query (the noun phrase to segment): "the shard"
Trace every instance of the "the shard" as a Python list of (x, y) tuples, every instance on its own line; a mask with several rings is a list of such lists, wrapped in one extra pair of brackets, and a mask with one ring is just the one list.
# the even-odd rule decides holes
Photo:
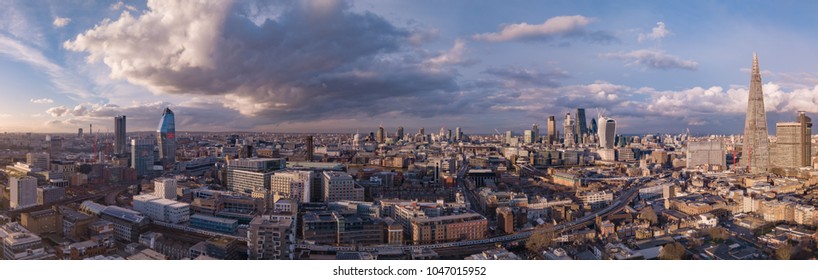
[(744, 145), (742, 154), (743, 160), (749, 172), (755, 174), (767, 172), (769, 164), (769, 144), (766, 114), (764, 106), (761, 77), (758, 62), (758, 57), (754, 53), (749, 93), (744, 134)]

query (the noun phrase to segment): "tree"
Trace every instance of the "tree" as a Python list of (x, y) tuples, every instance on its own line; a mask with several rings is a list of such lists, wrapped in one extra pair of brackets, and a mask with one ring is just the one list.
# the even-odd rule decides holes
[(663, 260), (681, 260), (685, 256), (686, 252), (684, 246), (677, 242), (673, 242), (675, 243), (670, 243), (665, 245), (661, 248), (661, 252), (659, 258)]
[(781, 260), (789, 260), (791, 257), (792, 252), (792, 248), (789, 244), (785, 244), (775, 250), (775, 253), (776, 259)]
[(723, 228), (719, 227), (714, 227), (709, 229), (709, 234), (711, 238), (714, 242), (722, 242), (728, 239), (730, 234), (729, 235), (729, 231)]
[(555, 233), (552, 225), (546, 224), (536, 229), (526, 242), (526, 248), (531, 251), (538, 253), (547, 248), (551, 245), (555, 236)]
[(651, 225), (654, 225), (658, 223), (658, 218), (655, 212), (652, 207), (648, 206), (641, 210), (638, 216), (639, 219), (649, 221)]

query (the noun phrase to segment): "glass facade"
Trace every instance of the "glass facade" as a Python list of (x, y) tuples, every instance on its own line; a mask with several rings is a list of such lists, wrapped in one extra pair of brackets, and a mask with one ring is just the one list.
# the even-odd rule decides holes
[(164, 163), (171, 163), (175, 162), (176, 143), (175, 132), (175, 117), (173, 112), (168, 108), (166, 108), (163, 114), (157, 129), (157, 142), (160, 148), (159, 151), (159, 159)]

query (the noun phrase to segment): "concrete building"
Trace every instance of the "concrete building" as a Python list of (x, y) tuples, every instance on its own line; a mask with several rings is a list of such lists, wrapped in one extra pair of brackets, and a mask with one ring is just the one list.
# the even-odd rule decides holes
[(293, 230), (294, 220), (288, 219), (278, 219), (263, 215), (255, 217), (250, 223), (247, 233), (247, 243), (249, 259), (256, 260), (266, 260), (273, 259), (277, 260), (286, 259), (292, 260), (294, 257), (295, 232)]
[(114, 127), (115, 129), (114, 134), (115, 138), (114, 143), (114, 153), (118, 155), (123, 155), (128, 152), (127, 147), (126, 120), (126, 116), (122, 115), (114, 116)]
[(795, 168), (811, 166), (811, 128), (812, 126), (811, 119), (805, 115), (805, 112), (801, 111), (797, 117), (797, 122), (781, 122), (776, 124), (776, 141), (773, 146), (771, 161), (772, 166), (787, 168)]
[(698, 166), (711, 165), (711, 166), (716, 165), (726, 167), (726, 159), (724, 145), (722, 141), (693, 141), (687, 143), (686, 160), (686, 168), (694, 168)]
[(35, 177), (27, 176), (21, 177), (9, 177), (10, 207), (14, 209), (24, 208), (34, 206), (37, 204), (37, 180)]
[(277, 194), (282, 198), (286, 198), (305, 203), (310, 202), (313, 177), (314, 175), (312, 171), (284, 171), (273, 174), (270, 180), (270, 193)]
[(477, 213), (465, 211), (467, 212), (433, 217), (426, 216), (413, 218), (411, 220), (411, 240), (413, 244), (426, 244), (457, 241), (472, 240), (485, 238), (488, 228), (488, 222), (486, 218)]
[(36, 188), (36, 203), (39, 205), (43, 205), (53, 203), (59, 201), (63, 199), (65, 195), (65, 188), (54, 186), (42, 186)]
[(117, 240), (128, 243), (137, 242), (140, 234), (145, 231), (150, 222), (150, 220), (145, 216), (138, 212), (116, 206), (107, 206), (100, 211), (100, 218), (114, 224), (114, 236)]
[(7, 223), (7, 224), (0, 226), (0, 239), (2, 239), (3, 251), (2, 255), (4, 260), (41, 260), (54, 258), (54, 255), (48, 253), (43, 246), (41, 237), (31, 232), (17, 223)]
[(22, 213), (20, 220), (21, 225), (35, 234), (56, 233), (62, 233), (62, 219), (60, 213), (53, 209), (44, 209), (44, 210)]
[(159, 178), (154, 181), (154, 195), (157, 197), (172, 200), (177, 200), (177, 180), (172, 178)]
[(227, 166), (227, 189), (233, 191), (243, 193), (249, 195), (255, 190), (270, 190), (270, 178), (274, 173), (273, 171), (282, 169), (286, 167), (286, 162), (282, 159), (269, 159), (259, 158), (257, 159), (243, 159), (229, 160)]
[(569, 113), (567, 113), (565, 119), (563, 127), (564, 129), (563, 136), (564, 134), (563, 144), (567, 147), (572, 146), (576, 144), (576, 138), (575, 125), (574, 121)]
[(758, 56), (754, 53), (751, 77), (747, 110), (745, 122), (744, 137), (743, 139), (744, 143), (742, 151), (742, 167), (746, 166), (751, 174), (757, 174), (767, 172), (770, 164), (770, 155), (766, 113), (763, 100), (762, 83), (760, 71), (758, 63)]
[(514, 218), (512, 210), (510, 207), (496, 207), (497, 221), (497, 226), (498, 230), (504, 234), (510, 234), (514, 232)]
[(343, 172), (329, 171), (324, 171), (321, 176), (323, 176), (324, 202), (331, 202), (344, 200), (359, 201), (364, 201), (364, 188), (357, 186), (352, 178), (349, 174)]
[(44, 152), (32, 153), (30, 152), (26, 154), (26, 163), (30, 166), (37, 169), (45, 171), (50, 170), (50, 155)]
[(189, 221), (190, 217), (190, 206), (189, 204), (159, 197), (149, 194), (133, 196), (133, 206), (135, 210), (156, 221), (177, 224)]

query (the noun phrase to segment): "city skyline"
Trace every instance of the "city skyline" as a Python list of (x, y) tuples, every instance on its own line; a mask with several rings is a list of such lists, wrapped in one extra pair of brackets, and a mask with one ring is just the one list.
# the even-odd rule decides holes
[[(741, 134), (748, 97), (750, 66), (747, 58), (756, 50), (765, 62), (763, 88), (769, 135), (777, 122), (791, 120), (798, 110), (815, 119), (818, 111), (815, 62), (810, 53), (816, 40), (806, 35), (816, 19), (792, 12), (793, 4), (719, 2), (696, 2), (683, 5), (622, 5), (593, 2), (520, 3), (510, 6), (489, 2), (460, 2), (311, 1), (294, 4), (247, 1), (224, 1), (207, 5), (190, 2), (161, 1), (85, 2), (81, 3), (47, 2), (48, 13), (27, 2), (8, 1), (0, 25), (0, 92), (8, 104), (0, 119), (0, 131), (12, 132), (73, 133), (92, 124), (95, 131), (114, 133), (113, 116), (128, 116), (128, 131), (151, 131), (165, 106), (176, 112), (179, 131), (231, 131), (355, 133), (356, 128), (366, 132), (382, 123), (392, 135), (398, 126), (429, 129), (461, 127), (466, 134), (493, 134), (495, 129), (520, 134), (534, 123), (545, 126), (548, 116), (562, 116), (583, 107), (592, 120), (599, 110), (617, 121), (617, 134), (676, 133), (689, 129), (694, 134)], [(162, 36), (152, 37), (142, 31), (147, 26)], [(173, 16), (174, 22), (159, 21), (164, 16)]]

